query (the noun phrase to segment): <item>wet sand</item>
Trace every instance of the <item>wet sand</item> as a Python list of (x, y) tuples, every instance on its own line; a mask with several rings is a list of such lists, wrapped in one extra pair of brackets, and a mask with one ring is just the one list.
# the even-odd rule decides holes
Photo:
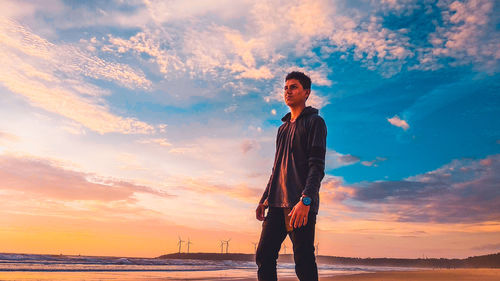
[[(500, 269), (437, 269), (431, 270), (403, 271), (397, 271), (355, 274), (330, 277), (320, 278), (321, 281), (500, 281)], [(295, 278), (290, 278), (284, 279), (284, 278), (279, 281), (285, 281), (298, 280)]]

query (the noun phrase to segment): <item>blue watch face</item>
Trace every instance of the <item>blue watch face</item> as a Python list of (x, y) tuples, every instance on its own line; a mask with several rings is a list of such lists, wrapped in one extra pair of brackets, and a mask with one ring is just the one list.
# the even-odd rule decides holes
[(307, 206), (311, 204), (311, 200), (312, 201), (310, 197), (304, 197), (303, 196), (302, 201), (304, 204), (305, 205)]

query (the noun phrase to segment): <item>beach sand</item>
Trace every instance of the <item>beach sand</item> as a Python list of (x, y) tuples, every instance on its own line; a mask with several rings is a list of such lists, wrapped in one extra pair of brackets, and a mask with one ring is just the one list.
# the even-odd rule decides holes
[[(500, 281), (500, 269), (438, 269), (432, 270), (403, 271), (375, 272), (377, 273), (364, 273), (348, 275), (320, 278), (321, 281)], [(297, 280), (296, 278), (283, 278), (279, 281), (288, 281)]]
[[(62, 281), (150, 281), (196, 280), (240, 281), (256, 281), (256, 278), (249, 278), (237, 277), (232, 274), (225, 277), (208, 276), (206, 272), (201, 272), (193, 275), (180, 272), (174, 275), (170, 273), (160, 272), (42, 272), (0, 272), (0, 280), (5, 281), (51, 281), (55, 280)], [(429, 270), (404, 271), (391, 271), (371, 273), (364, 273), (334, 276), (330, 277), (321, 277), (319, 281), (500, 281), (500, 269), (441, 269)], [(287, 277), (289, 278), (279, 278), (279, 281), (296, 281), (299, 279)]]

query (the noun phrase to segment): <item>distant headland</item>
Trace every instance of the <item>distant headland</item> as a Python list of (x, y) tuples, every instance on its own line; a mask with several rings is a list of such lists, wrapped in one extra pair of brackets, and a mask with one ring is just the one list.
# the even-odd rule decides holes
[[(430, 268), (500, 268), (500, 251), (499, 253), (470, 257), (463, 259), (431, 258), (419, 258), (415, 259), (397, 258), (357, 258), (347, 257), (327, 256), (321, 255), (317, 256), (317, 262), (324, 264), (358, 265), (371, 266), (415, 267)], [(222, 260), (245, 261), (254, 261), (254, 254), (230, 253), (225, 254), (217, 253), (172, 253), (156, 257), (163, 259), (186, 259), (209, 260)], [(293, 255), (289, 254), (281, 254), (278, 260), (280, 262), (293, 262)]]

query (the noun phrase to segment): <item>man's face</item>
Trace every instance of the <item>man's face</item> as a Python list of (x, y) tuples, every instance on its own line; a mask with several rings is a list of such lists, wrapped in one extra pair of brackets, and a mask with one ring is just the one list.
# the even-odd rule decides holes
[(303, 103), (305, 104), (305, 102), (310, 93), (310, 90), (305, 90), (299, 81), (295, 79), (290, 79), (286, 81), (284, 88), (284, 100), (287, 105), (287, 106), (291, 107), (299, 105)]

